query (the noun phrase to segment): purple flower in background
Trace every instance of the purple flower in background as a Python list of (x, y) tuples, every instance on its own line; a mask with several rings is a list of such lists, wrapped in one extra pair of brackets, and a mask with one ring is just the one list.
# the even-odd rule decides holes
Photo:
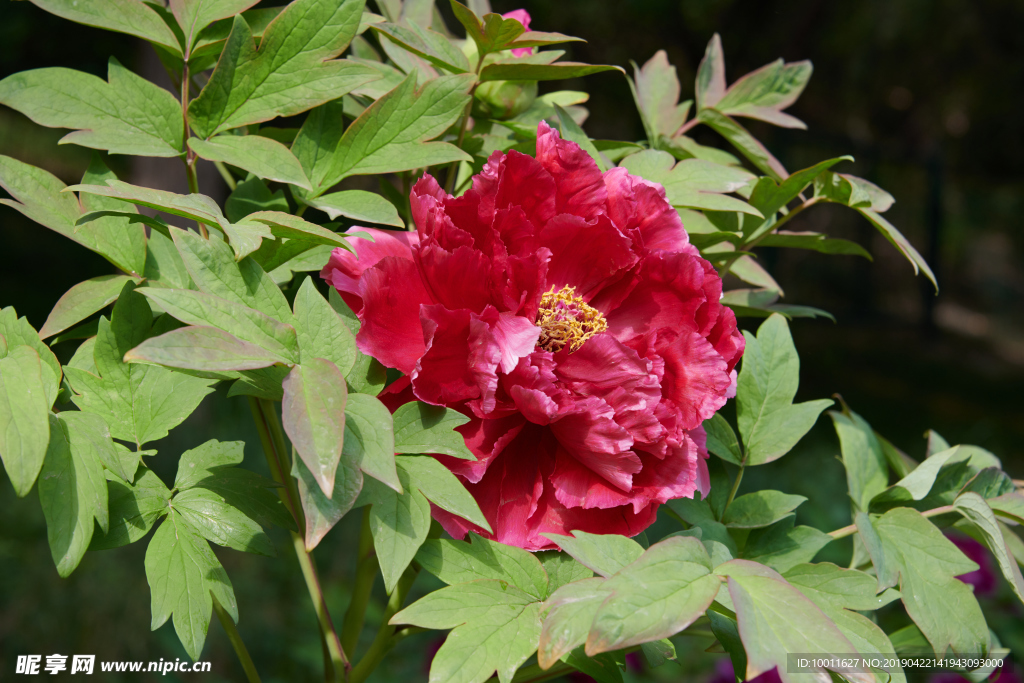
[(978, 565), (979, 569), (956, 577), (963, 582), (972, 586), (976, 595), (980, 597), (986, 597), (994, 595), (997, 589), (996, 571), (990, 554), (985, 546), (972, 538), (965, 536), (958, 535), (948, 537), (967, 557)]
[[(526, 9), (517, 9), (501, 15), (505, 19), (514, 19), (522, 24), (526, 31), (530, 31), (530, 24), (531, 18)], [(513, 56), (518, 57), (533, 55), (533, 47), (512, 49)]]

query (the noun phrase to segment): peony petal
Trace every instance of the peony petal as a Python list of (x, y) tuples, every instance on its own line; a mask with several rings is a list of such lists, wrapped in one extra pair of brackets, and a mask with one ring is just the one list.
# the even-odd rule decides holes
[(633, 477), (633, 507), (638, 511), (652, 502), (660, 504), (675, 498), (692, 498), (695, 491), (707, 492), (709, 487), (703, 486), (702, 475), (707, 479), (706, 450), (701, 454), (695, 441), (687, 436), (680, 445), (670, 448), (666, 456), (661, 458), (648, 454), (642, 455), (643, 469)]
[(413, 260), (413, 249), (419, 244), (419, 237), (415, 233), (390, 231), (355, 226), (349, 229), (346, 233), (367, 232), (373, 237), (373, 241), (357, 238), (350, 240), (356, 254), (341, 248), (334, 249), (328, 262), (321, 272), (320, 276), (337, 289), (354, 312), (358, 313), (362, 306), (362, 302), (359, 296), (359, 279), (364, 272), (375, 265), (382, 259), (389, 256)]
[(631, 491), (625, 492), (611, 485), (604, 479), (571, 455), (564, 449), (560, 448), (556, 455), (555, 468), (549, 480), (554, 489), (557, 500), (567, 508), (604, 509), (631, 504)]
[(593, 158), (576, 143), (561, 139), (558, 133), (543, 120), (538, 123), (536, 147), (536, 158), (554, 179), (557, 189), (555, 210), (557, 214), (567, 213), (590, 220), (607, 211), (608, 195), (602, 173)]
[(617, 279), (620, 274), (634, 265), (638, 259), (631, 251), (631, 240), (620, 233), (607, 216), (601, 215), (589, 222), (572, 214), (559, 214), (546, 224), (539, 237), (540, 244), (549, 249), (552, 255), (547, 274), (547, 285), (560, 289), (566, 285), (574, 287), (576, 295), (588, 301), (605, 285)]
[(638, 456), (629, 450), (634, 441), (626, 430), (614, 421), (612, 409), (600, 399), (595, 397), (586, 397), (577, 401), (576, 412), (568, 414), (551, 425), (551, 430), (565, 450), (597, 475), (624, 491), (629, 491), (631, 484), (631, 475), (640, 470), (641, 462)]
[(358, 292), (363, 304), (359, 313), (362, 326), (357, 336), (358, 346), (362, 352), (377, 359), (386, 366), (398, 369), (404, 373), (412, 372), (426, 348), (419, 313), (420, 305), (432, 303), (413, 260), (389, 255), (361, 274)]
[(556, 213), (556, 195), (557, 189), (553, 178), (536, 159), (513, 150), (508, 152), (499, 167), (499, 183), (493, 206), (494, 212), (517, 206), (521, 207), (527, 219), (535, 226), (545, 225)]
[(651, 255), (642, 263), (639, 282), (617, 308), (606, 315), (610, 333), (624, 341), (652, 330), (663, 328), (678, 330), (695, 328), (694, 316), (697, 310), (705, 301), (703, 289), (705, 274), (699, 258), (690, 255), (661, 252)]
[(495, 373), (500, 357), (500, 351), (492, 336), (482, 337), (479, 320), (472, 311), (465, 309), (452, 311), (439, 304), (421, 306), (420, 316), (426, 342), (426, 350), (412, 372), (412, 383), (415, 394), (420, 400), (437, 405), (445, 405), (482, 397), (492, 378), (495, 387), (497, 382)]
[[(742, 333), (738, 330), (734, 311), (730, 308), (723, 306), (719, 313), (716, 323), (707, 336), (708, 341), (712, 344), (715, 349), (726, 361), (728, 369), (733, 372), (745, 348), (745, 339)], [(735, 391), (735, 386), (733, 386), (733, 396)]]
[(475, 313), (480, 313), (492, 302), (487, 284), (491, 278), (491, 261), (481, 252), (466, 246), (460, 246), (452, 252), (447, 251), (437, 244), (431, 241), (419, 249), (417, 261), (424, 285), (431, 294), (432, 299), (450, 310), (467, 309)]
[(639, 235), (639, 239), (633, 238), (643, 249), (687, 253), (693, 255), (699, 254), (690, 242), (678, 213), (667, 200), (663, 187), (628, 173), (625, 168), (618, 167), (608, 171), (603, 177), (608, 195), (608, 212), (618, 228), (630, 236)]
[(527, 423), (521, 415), (516, 414), (495, 419), (481, 419), (469, 414), (470, 421), (456, 429), (464, 438), (467, 448), (478, 458), (474, 462), (441, 455), (435, 456), (454, 473), (473, 483), (479, 482), (489, 466), (522, 430)]
[(725, 361), (705, 338), (694, 332), (684, 331), (676, 337), (664, 336), (656, 342), (656, 352), (665, 361), (665, 369), (662, 381), (663, 399), (670, 401), (680, 410), (681, 428), (686, 430), (695, 429), (725, 404), (727, 391), (731, 383), (730, 374)]
[(482, 317), (491, 327), (492, 334), (497, 342), (501, 353), (499, 367), (503, 373), (509, 373), (518, 365), (520, 358), (528, 356), (533, 352), (540, 334), (540, 328), (533, 324), (529, 319), (508, 312), (498, 313), (493, 307), (489, 307)]
[(558, 547), (539, 534), (546, 533), (562, 535), (572, 535), (572, 531), (577, 530), (598, 534), (614, 534), (632, 537), (640, 533), (651, 525), (656, 519), (657, 504), (653, 503), (638, 512), (634, 512), (632, 506), (623, 506), (606, 509), (587, 509), (579, 508), (569, 509), (558, 501), (552, 488), (546, 486), (545, 491), (537, 505), (537, 511), (529, 523), (536, 531), (530, 540), (529, 550), (544, 550)]

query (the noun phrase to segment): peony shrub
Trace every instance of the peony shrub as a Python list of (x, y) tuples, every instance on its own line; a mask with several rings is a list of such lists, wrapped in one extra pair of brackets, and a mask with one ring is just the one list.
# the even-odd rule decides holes
[[(296, 0), (282, 7), (255, 8), (256, 0), (76, 3), (31, 0), (40, 10), (150, 42), (175, 84), (172, 93), (110, 60), (107, 80), (64, 67), (32, 69), (0, 80), (0, 103), (44, 126), (71, 130), (63, 141), (97, 151), (77, 185), (11, 157), (0, 156), (1, 203), (107, 259), (111, 269), (69, 289), (38, 331), (10, 305), (0, 311), (0, 457), (16, 495), (38, 494), (56, 572), (66, 578), (92, 553), (145, 543), (144, 575), (149, 585), (153, 630), (170, 621), (187, 657), (200, 660), (213, 614), (237, 654), (239, 670), (221, 675), (256, 682), (267, 664), (293, 655), (247, 647), (246, 598), (239, 599), (214, 546), (269, 556), (295, 553), (317, 621), (325, 681), (378, 681), (389, 654), (416, 659), (421, 630), (450, 632), (430, 656), (429, 681), (526, 683), (566, 676), (616, 683), (648, 675), (667, 681), (674, 659), (698, 660), (740, 680), (907, 681), (907, 668), (929, 665), (980, 681), (999, 667), (1009, 651), (986, 620), (994, 599), (1024, 600), (1024, 497), (995, 454), (930, 434), (922, 463), (905, 455), (840, 399), (796, 402), (800, 362), (788, 327), (829, 313), (789, 302), (757, 256), (774, 247), (868, 257), (861, 245), (786, 225), (814, 204), (837, 203), (859, 213), (934, 284), (934, 275), (910, 242), (883, 215), (895, 200), (875, 184), (841, 171), (846, 156), (790, 172), (742, 124), (745, 117), (791, 129), (805, 126), (789, 112), (812, 74), (809, 62), (774, 62), (727, 84), (721, 40), (711, 37), (689, 101), (664, 51), (632, 70), (567, 61), (554, 46), (578, 39), (532, 28), (527, 12), (492, 13), (484, 0), (444, 7), (458, 23), (449, 26), (430, 1)], [(795, 522), (804, 497), (750, 486), (742, 476), (788, 454), (828, 409), (850, 496), (847, 524), (828, 531)], [(640, 141), (593, 140), (584, 132), (586, 93), (550, 90), (546, 83), (600, 74), (628, 80), (646, 136)], [(114, 154), (179, 158), (191, 193), (184, 195), (122, 181), (106, 164)], [(248, 404), (260, 443), (200, 439), (186, 421), (213, 401)], [(319, 574), (314, 554), (322, 546), (349, 560), (353, 581), (335, 587)], [(210, 163), (227, 190), (224, 203), (199, 193), (200, 159)], [(334, 528), (348, 516), (362, 531), (350, 548)], [(701, 145), (688, 134), (699, 125), (716, 132), (722, 148)], [(180, 453), (161, 440), (174, 430), (193, 446)], [(245, 456), (262, 450), (266, 468)]]

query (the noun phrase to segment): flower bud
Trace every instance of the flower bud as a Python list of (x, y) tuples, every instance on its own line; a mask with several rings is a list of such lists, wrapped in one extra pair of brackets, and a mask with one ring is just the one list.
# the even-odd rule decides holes
[(489, 81), (479, 85), (474, 94), (473, 112), (474, 116), (499, 120), (505, 120), (517, 116), (527, 110), (535, 101), (538, 92), (537, 81)]

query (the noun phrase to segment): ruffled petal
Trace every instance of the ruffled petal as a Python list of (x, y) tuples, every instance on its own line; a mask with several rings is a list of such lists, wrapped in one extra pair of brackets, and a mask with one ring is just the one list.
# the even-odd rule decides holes
[(601, 399), (594, 397), (586, 397), (577, 401), (576, 412), (571, 413), (552, 423), (550, 428), (564, 449), (581, 463), (602, 478), (623, 491), (629, 491), (633, 474), (641, 470), (640, 458), (630, 450), (633, 440), (629, 433), (615, 422), (613, 410)]
[(537, 159), (554, 179), (556, 184), (556, 214), (568, 213), (590, 220), (607, 211), (608, 194), (601, 171), (591, 156), (576, 144), (561, 139), (558, 133), (542, 120), (538, 125), (536, 147)]
[(608, 197), (608, 211), (617, 226), (624, 232), (631, 235), (640, 247), (649, 250), (659, 250), (697, 255), (697, 251), (690, 242), (678, 213), (668, 202), (663, 187), (628, 173), (625, 168), (618, 167), (608, 171), (604, 176)]
[(419, 250), (417, 260), (424, 285), (431, 294), (433, 300), (451, 310), (464, 309), (479, 313), (491, 303), (489, 288), (482, 285), (491, 279), (491, 261), (481, 252), (467, 246), (460, 246), (451, 253), (434, 242), (423, 245)]
[(632, 506), (622, 506), (605, 509), (568, 508), (558, 501), (552, 488), (546, 487), (543, 495), (538, 503), (534, 518), (530, 520), (531, 528), (536, 529), (530, 540), (529, 550), (543, 550), (558, 547), (542, 535), (546, 533), (571, 536), (574, 530), (598, 534), (614, 534), (632, 537), (640, 533), (647, 528), (655, 521), (657, 513), (657, 504), (653, 503), (635, 513)]
[(362, 274), (359, 280), (358, 295), (363, 303), (359, 315), (362, 325), (356, 338), (359, 350), (377, 359), (386, 366), (408, 373), (412, 372), (426, 348), (419, 313), (421, 304), (433, 303), (422, 282), (414, 261), (394, 256), (386, 256)]
[(500, 351), (492, 336), (484, 333), (487, 324), (481, 325), (478, 316), (468, 309), (450, 310), (440, 304), (421, 306), (420, 315), (427, 348), (412, 372), (412, 385), (417, 398), (428, 403), (444, 405), (480, 398), (489, 390), (492, 398), (497, 379), (495, 373), (500, 357)]
[(521, 207), (527, 219), (535, 226), (542, 226), (556, 214), (556, 196), (557, 188), (551, 174), (534, 158), (512, 150), (505, 157), (500, 165), (498, 189), (494, 198), (493, 211), (511, 208), (517, 206)]
[(350, 240), (356, 254), (339, 247), (333, 250), (330, 259), (319, 275), (337, 289), (354, 312), (358, 313), (362, 306), (362, 301), (359, 295), (359, 279), (364, 272), (375, 265), (382, 259), (389, 256), (413, 260), (413, 251), (420, 241), (416, 233), (380, 230), (355, 226), (349, 229), (346, 233), (365, 232), (373, 236), (373, 241), (357, 238)]
[(574, 287), (576, 295), (587, 301), (600, 289), (636, 263), (637, 258), (631, 250), (631, 240), (620, 233), (607, 216), (599, 215), (591, 222), (570, 214), (562, 213), (549, 221), (540, 234), (540, 244), (549, 249), (552, 255), (547, 274), (547, 284), (557, 290), (567, 285)]
[(639, 281), (630, 293), (616, 309), (606, 315), (610, 333), (624, 341), (652, 330), (667, 328), (672, 330), (691, 329), (695, 327), (694, 317), (697, 310), (705, 301), (703, 286), (705, 274), (699, 258), (687, 254), (661, 253), (650, 255), (642, 264)]
[(727, 391), (731, 383), (730, 374), (725, 361), (705, 338), (694, 332), (684, 330), (677, 336), (667, 333), (659, 337), (655, 344), (655, 352), (664, 360), (665, 368), (662, 383), (663, 399), (670, 401), (679, 409), (682, 429), (688, 430), (695, 429), (725, 404)]

